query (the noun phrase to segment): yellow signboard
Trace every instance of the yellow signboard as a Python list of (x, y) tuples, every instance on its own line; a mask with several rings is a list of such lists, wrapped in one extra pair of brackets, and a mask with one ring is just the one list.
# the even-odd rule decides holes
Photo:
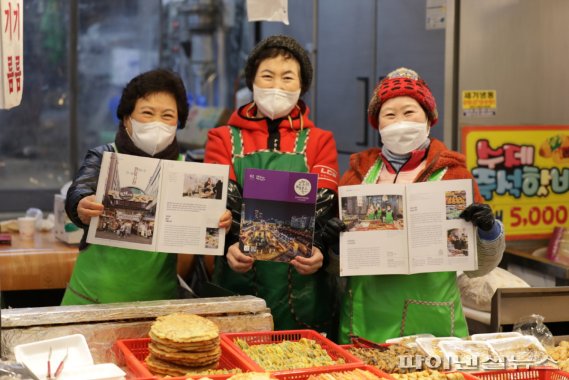
[(467, 90), (462, 92), (462, 110), (485, 109), (490, 109), (495, 110), (497, 101), (496, 100), (496, 90)]
[(495, 212), (497, 217), (504, 223), (508, 240), (535, 238), (548, 238), (556, 226), (569, 227), (569, 126), (507, 126), (479, 127), (464, 127), (462, 131), (463, 146), (468, 168), (476, 180), (482, 196)]

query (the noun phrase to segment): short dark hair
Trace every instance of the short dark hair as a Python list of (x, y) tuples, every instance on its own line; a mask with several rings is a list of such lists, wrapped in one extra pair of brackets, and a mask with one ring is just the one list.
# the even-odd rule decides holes
[(244, 70), (246, 83), (249, 89), (253, 90), (253, 84), (257, 70), (261, 62), (268, 58), (274, 58), (281, 55), (285, 58), (294, 58), (299, 64), (300, 68), (301, 96), (309, 90), (312, 81), (313, 69), (310, 59), (306, 51), (294, 38), (283, 35), (276, 35), (268, 37), (257, 44), (253, 49), (249, 55)]
[(256, 74), (260, 65), (264, 60), (281, 56), (286, 59), (292, 59), (299, 63), (299, 78), (302, 86), (304, 84), (302, 81), (302, 71), (300, 65), (300, 63), (293, 53), (288, 50), (284, 48), (275, 47), (273, 48), (269, 48), (264, 50), (260, 50), (258, 54), (256, 55), (251, 67), (251, 76), (252, 82), (254, 82)]
[(189, 108), (185, 86), (179, 75), (172, 71), (165, 69), (157, 69), (145, 72), (135, 77), (124, 87), (116, 114), (122, 124), (123, 118), (133, 112), (138, 99), (144, 98), (151, 94), (162, 92), (169, 93), (175, 98), (177, 107), (178, 117), (178, 128), (184, 128), (189, 112)]

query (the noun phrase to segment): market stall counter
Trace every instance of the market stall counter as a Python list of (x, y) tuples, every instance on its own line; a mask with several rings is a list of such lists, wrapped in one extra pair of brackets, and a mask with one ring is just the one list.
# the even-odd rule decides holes
[(3, 358), (14, 359), (13, 348), (18, 345), (75, 334), (84, 334), (90, 348), (95, 363), (116, 362), (114, 347), (116, 341), (120, 339), (146, 338), (151, 324), (159, 316), (177, 312), (192, 313), (206, 317), (218, 325), (221, 332), (262, 331), (273, 330), (273, 318), (264, 300), (253, 296), (233, 296), (229, 297), (201, 298), (161, 301), (153, 301), (88, 305), (82, 306), (64, 306), (6, 309), (1, 309), (1, 354)]

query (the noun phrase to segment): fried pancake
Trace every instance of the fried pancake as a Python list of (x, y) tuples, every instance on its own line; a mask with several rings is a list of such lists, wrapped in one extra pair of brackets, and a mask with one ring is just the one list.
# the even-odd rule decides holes
[(219, 337), (219, 329), (217, 325), (211, 321), (198, 315), (182, 313), (174, 313), (167, 315), (158, 317), (156, 321), (152, 324), (150, 331), (152, 339), (153, 336), (160, 340), (171, 342), (174, 344), (179, 343), (193, 343), (210, 341)]
[(204, 352), (208, 352), (217, 350), (220, 346), (220, 342), (218, 341), (210, 345), (206, 346), (183, 346), (175, 347), (165, 344), (161, 341), (157, 340), (150, 340), (159, 348), (165, 351), (174, 352), (184, 351), (187, 352), (197, 352), (195, 353)]
[(177, 364), (162, 360), (151, 354), (150, 353), (145, 360), (147, 367), (153, 374), (163, 376), (183, 376), (189, 373), (195, 373), (204, 372), (210, 369), (213, 369), (217, 367), (218, 363), (213, 363), (209, 365), (198, 367), (189, 366)]
[(164, 347), (174, 350), (195, 351), (208, 351), (212, 350), (220, 345), (220, 340), (219, 336), (211, 340), (206, 341), (181, 343), (166, 339), (159, 338), (154, 334), (150, 330), (149, 336), (153, 342), (157, 343)]
[(215, 350), (208, 352), (195, 352), (179, 351), (175, 352), (163, 350), (157, 344), (149, 343), (148, 348), (149, 352), (154, 356), (162, 360), (179, 364), (195, 367), (202, 367), (219, 361), (221, 355), (221, 351), (219, 347)]

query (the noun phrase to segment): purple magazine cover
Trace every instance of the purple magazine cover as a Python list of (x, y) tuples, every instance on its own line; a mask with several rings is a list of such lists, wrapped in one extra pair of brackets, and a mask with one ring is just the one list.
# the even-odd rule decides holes
[(253, 257), (258, 260), (264, 260), (282, 262), (288, 262), (298, 255), (307, 257), (311, 256), (315, 221), (315, 210), (318, 174), (255, 169), (245, 169), (243, 203), (240, 239), (240, 248), (242, 252)]

